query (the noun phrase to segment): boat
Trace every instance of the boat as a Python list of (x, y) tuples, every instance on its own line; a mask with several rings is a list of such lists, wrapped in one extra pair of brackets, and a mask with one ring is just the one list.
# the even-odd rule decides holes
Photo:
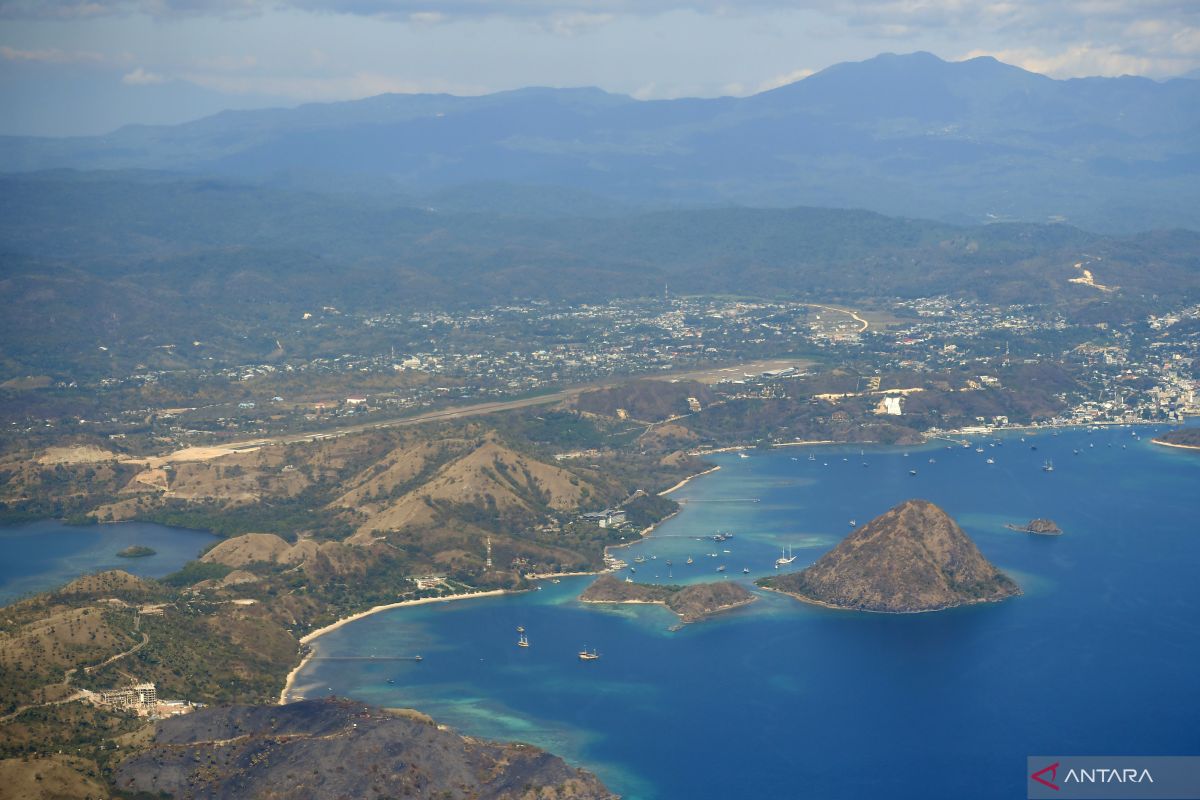
[(551, 582), (554, 584), (558, 584), (560, 583), (560, 579), (556, 578), (553, 578)]
[(808, 456), (808, 460), (811, 461), (815, 461), (815, 454), (810, 453)]
[(390, 679), (387, 679), (387, 683), (390, 685), (394, 685), (396, 681), (392, 678), (388, 678)]
[(749, 457), (746, 453), (742, 452), (739, 452), (739, 457), (743, 459), (748, 459)]
[(984, 452), (984, 449), (982, 448), (977, 448), (976, 447), (975, 452), (981, 454)]
[(634, 582), (631, 577), (626, 577), (625, 580), (626, 583), (634, 583)]
[(636, 574), (636, 568), (631, 566), (630, 568), (629, 566), (629, 572), (632, 574)]
[(751, 571), (747, 568), (743, 568), (742, 573), (745, 574), (749, 574), (750, 572)]
[(635, 563), (644, 563), (646, 560), (645, 556), (639, 555), (634, 558)]
[(413, 660), (418, 662), (423, 661), (423, 657), (419, 654), (415, 656), (414, 655)]
[(790, 544), (785, 551), (781, 549), (781, 555), (775, 562), (775, 567), (777, 568), (792, 563), (796, 557), (792, 554)]
[(524, 633), (526, 629), (522, 626), (518, 626), (515, 630), (519, 633)]
[(595, 650), (588, 651), (586, 647), (578, 653), (578, 658), (583, 661), (598, 660), (600, 657), (597, 651)]
[(719, 565), (716, 571), (719, 573), (723, 573), (726, 569), (725, 565)]
[(1046, 472), (1053, 472), (1054, 470), (1053, 461), (1048, 460), (1042, 465), (1042, 470)]
[(915, 476), (918, 474), (916, 469), (910, 469), (909, 472), (910, 476)]
[(517, 646), (526, 648), (530, 646), (527, 638), (524, 634), (521, 634), (517, 642)]
[(686, 564), (690, 565), (694, 563), (693, 558), (689, 556), (686, 561)]
[(856, 523), (857, 524), (855, 519), (850, 519), (849, 522), (850, 527), (856, 527)]
[(990, 465), (994, 465), (996, 461), (992, 458), (988, 458), (987, 460), (986, 458), (986, 463)]

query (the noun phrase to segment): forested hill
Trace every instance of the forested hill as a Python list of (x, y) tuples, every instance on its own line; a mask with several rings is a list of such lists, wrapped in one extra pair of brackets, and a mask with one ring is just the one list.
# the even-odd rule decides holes
[[(970, 224), (993, 220), (1040, 222), (1059, 218), (1092, 230), (1127, 232), (1177, 226), (1200, 228), (1200, 82), (1126, 77), (1055, 80), (986, 57), (947, 63), (926, 52), (839, 64), (798, 82), (751, 97), (642, 101), (593, 89), (526, 89), (476, 97), (440, 95), (383, 95), (357, 101), (221, 114), (173, 127), (129, 126), (106, 136), (60, 139), (7, 137), (0, 141), (0, 172), (50, 169), (169, 169), (341, 189), (404, 193), (471, 207), (499, 207), (494, 192), (538, 205), (530, 186), (550, 186), (576, 206), (599, 210), (614, 202), (657, 207), (717, 205), (856, 207)], [(481, 197), (454, 188), (482, 183), (493, 186)]]
[[(282, 190), (228, 180), (139, 173), (78, 173), (67, 171), (0, 178), (0, 238), (4, 271), (0, 331), (11, 370), (36, 372), (42, 355), (69, 362), (102, 346), (158, 346), (164, 329), (183, 341), (199, 340), (231, 355), (269, 352), (286, 324), (315, 309), (332, 306), (344, 312), (372, 312), (541, 299), (589, 302), (660, 295), (665, 284), (678, 294), (725, 293), (778, 299), (803, 298), (851, 303), (949, 293), (1000, 303), (1036, 303), (1085, 320), (1121, 320), (1200, 295), (1200, 234), (1179, 230), (1107, 238), (1064, 225), (1002, 224), (966, 227), (837, 209), (697, 209), (549, 219), (415, 208), (387, 197)], [(1085, 259), (1099, 288), (1077, 282)]]

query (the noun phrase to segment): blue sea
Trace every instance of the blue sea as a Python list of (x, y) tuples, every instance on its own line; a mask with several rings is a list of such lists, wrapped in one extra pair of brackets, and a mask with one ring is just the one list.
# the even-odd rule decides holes
[[(1152, 445), (1153, 428), (979, 438), (968, 449), (942, 441), (915, 448), (802, 447), (717, 456), (721, 470), (693, 481), (674, 495), (684, 509), (649, 538), (622, 551), (641, 581), (740, 580), (772, 573), (781, 548), (793, 547), (792, 571), (810, 564), (851, 530), (909, 497), (931, 499), (955, 517), (987, 557), (1018, 581), (1025, 594), (1002, 603), (917, 615), (884, 615), (820, 609), (771, 592), (744, 609), (674, 631), (675, 616), (658, 606), (585, 606), (576, 600), (591, 578), (564, 579), (527, 594), (435, 604), (380, 613), (332, 632), (315, 642), (318, 656), (423, 656), (424, 661), (310, 661), (296, 687), (308, 697), (332, 693), (386, 706), (417, 708), (469, 735), (530, 741), (595, 772), (614, 790), (631, 798), (1023, 798), (1026, 757), (1035, 754), (1200, 754), (1200, 454)], [(1059, 537), (1033, 536), (1005, 529), (1037, 517), (1051, 517), (1066, 531)], [(602, 659), (582, 663), (575, 655), (584, 647), (598, 649)], [(516, 648), (518, 625), (526, 629), (531, 647)], [(719, 530), (735, 534), (722, 544), (706, 538)]]
[[(53, 519), (0, 528), (0, 605), (10, 603), (24, 595), (55, 588), (83, 574), (110, 569), (119, 569), (144, 577), (161, 577), (179, 569), (217, 539), (210, 533), (149, 523), (129, 522), (87, 526), (69, 526)], [(138, 558), (121, 558), (115, 554), (132, 545), (148, 546), (156, 551), (155, 555)]]

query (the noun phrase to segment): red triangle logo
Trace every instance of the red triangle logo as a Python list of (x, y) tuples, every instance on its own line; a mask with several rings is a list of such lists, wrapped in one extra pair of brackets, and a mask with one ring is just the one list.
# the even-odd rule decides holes
[[(1034, 773), (1030, 776), (1034, 781), (1058, 791), (1061, 787), (1055, 784), (1057, 769), (1061, 762), (1056, 762)], [(1043, 775), (1050, 774), (1048, 781)]]

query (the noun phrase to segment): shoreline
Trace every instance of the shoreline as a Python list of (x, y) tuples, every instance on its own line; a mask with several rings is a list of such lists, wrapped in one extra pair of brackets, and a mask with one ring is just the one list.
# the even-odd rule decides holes
[[(411, 606), (481, 597), (497, 596), (514, 593), (510, 590), (499, 589), (472, 593), (409, 600), (376, 606), (364, 611), (339, 619), (332, 623), (302, 636), (299, 640), (299, 645), (307, 645), (320, 637), (349, 623), (383, 611)], [(296, 677), (313, 657), (311, 648), (287, 675), (277, 704), (286, 704), (295, 682)], [(610, 548), (625, 547), (644, 540), (661, 524), (680, 513), (680, 509), (642, 530), (638, 538), (626, 542), (604, 546), (603, 553), (606, 558)], [(596, 576), (612, 571), (606, 570), (536, 574), (524, 576), (530, 580), (541, 580), (566, 577)], [(687, 477), (658, 495), (663, 496), (680, 489), (694, 479), (721, 469), (719, 465)]]
[[(722, 468), (718, 465), (703, 471), (687, 477), (671, 487), (658, 493), (658, 496), (666, 496), (682, 488), (696, 478), (712, 473)], [(652, 525), (647, 531), (652, 530), (656, 525)], [(660, 523), (669, 517), (660, 520)], [(708, 451), (711, 452), (720, 452), (718, 451)]]
[(1200, 445), (1191, 445), (1168, 442), (1162, 441), (1156, 438), (1152, 438), (1151, 443), (1162, 446), (1188, 450), (1200, 450)]
[(836, 611), (865, 613), (871, 614), (906, 615), (933, 613), (968, 606), (980, 605), (987, 603), (998, 603), (1025, 594), (1019, 587), (1016, 593), (995, 600), (983, 599), (970, 600), (959, 603), (931, 608), (906, 611), (898, 611), (858, 608), (834, 604), (804, 595), (755, 583), (756, 588), (793, 598), (798, 601), (811, 605)]
[(656, 605), (661, 606), (677, 617), (678, 623), (669, 630), (677, 630), (683, 626), (702, 622), (721, 613), (745, 607), (757, 601), (758, 597), (751, 592), (751, 596), (744, 600), (712, 609), (697, 617), (687, 618), (674, 609), (664, 600), (625, 599), (619, 600), (587, 599), (579, 598), (579, 602), (586, 604), (599, 605)]
[(542, 580), (558, 578), (571, 577), (593, 576), (603, 574), (604, 571), (591, 570), (593, 571), (562, 572), (544, 573), (532, 573), (522, 576), (528, 580)]
[[(337, 620), (330, 624), (306, 634), (299, 639), (299, 644), (306, 645), (320, 637), (347, 624), (383, 611), (412, 606), (482, 597), (498, 596), (513, 593), (511, 590), (497, 589), (478, 592), (415, 599), (380, 605)], [(294, 685), (295, 679), (300, 671), (314, 657), (311, 649), (288, 674), (277, 704), (282, 705), (288, 702), (288, 696)]]

